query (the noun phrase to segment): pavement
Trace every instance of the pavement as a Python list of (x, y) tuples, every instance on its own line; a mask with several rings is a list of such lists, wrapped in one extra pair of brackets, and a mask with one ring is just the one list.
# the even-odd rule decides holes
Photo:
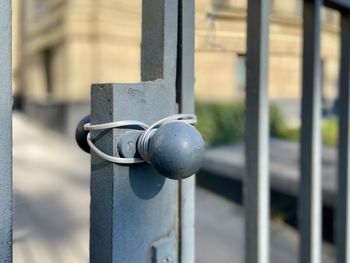
[[(77, 148), (72, 138), (67, 138), (32, 121), (23, 115), (15, 112), (13, 121), (14, 137), (14, 263), (62, 263), (89, 262), (88, 242), (89, 232), (89, 189), (90, 157)], [(243, 262), (243, 256), (244, 224), (242, 207), (222, 197), (201, 188), (197, 188), (196, 195), (196, 263), (216, 263)], [(273, 221), (271, 225), (271, 263), (297, 263), (298, 233), (292, 228), (280, 222)], [(324, 243), (323, 252), (323, 262), (334, 262), (334, 247)]]
[[(299, 162), (300, 154), (299, 147), (299, 143), (277, 139), (270, 139), (269, 161), (270, 179), (271, 189), (290, 196), (297, 197), (299, 193), (299, 183), (300, 179)], [(203, 171), (219, 175), (226, 178), (241, 181), (243, 180), (245, 171), (245, 157), (243, 144), (237, 144), (235, 145), (227, 145), (208, 150), (205, 159), (202, 169)], [(322, 151), (322, 183), (323, 203), (328, 206), (335, 207), (337, 187), (337, 153), (336, 148), (323, 146)]]
[(22, 115), (15, 113), (13, 118), (14, 144), (13, 152), (14, 158), (14, 262), (21, 263), (75, 263), (88, 262), (89, 204), (89, 181), (90, 157), (79, 150), (73, 143), (72, 139), (68, 139), (31, 121)]

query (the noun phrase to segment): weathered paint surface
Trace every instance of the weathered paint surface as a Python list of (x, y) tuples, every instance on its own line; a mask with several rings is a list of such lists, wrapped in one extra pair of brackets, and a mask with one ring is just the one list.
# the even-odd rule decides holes
[(337, 263), (350, 263), (350, 225), (349, 221), (350, 217), (350, 165), (349, 161), (350, 151), (350, 69), (350, 12), (348, 11), (342, 13), (341, 24), (341, 58), (340, 63), (341, 67), (340, 74), (339, 119), (339, 138), (338, 161), (338, 192), (337, 215), (337, 226), (336, 230), (337, 244)]
[[(153, 167), (147, 164), (125, 166), (107, 163), (92, 153), (91, 204), (90, 261), (102, 263), (107, 262), (170, 262), (177, 262), (190, 263), (194, 261), (193, 252), (193, 230), (194, 212), (193, 207), (194, 179), (186, 179), (181, 182), (167, 179), (159, 174)], [(189, 21), (190, 28), (181, 32), (183, 38), (190, 34), (190, 40), (186, 46), (190, 45), (189, 49), (179, 49), (178, 42), (179, 27), (178, 20), (183, 17), (178, 15), (178, 1), (170, 0), (148, 0), (143, 2), (142, 45), (142, 83), (134, 84), (116, 84), (92, 85), (92, 105), (91, 120), (93, 124), (124, 120), (137, 120), (150, 124), (160, 119), (178, 112), (176, 105), (176, 85), (181, 94), (193, 88), (193, 58), (179, 61), (189, 62), (188, 70), (179, 79), (177, 72), (179, 65), (178, 51), (189, 56), (193, 56), (193, 22), (194, 8), (191, 0), (189, 12), (185, 16), (184, 20)], [(109, 131), (92, 133), (92, 138), (97, 147), (102, 149), (105, 153), (115, 155), (117, 150), (117, 142), (124, 130), (118, 129)], [(183, 112), (188, 113), (193, 112), (193, 95), (179, 104)], [(180, 193), (187, 197), (180, 199)], [(184, 243), (188, 248), (184, 249), (181, 238)]]
[(11, 44), (12, 42), (11, 1), (7, 0), (0, 0), (0, 128), (1, 132), (0, 141), (0, 262), (5, 263), (12, 262), (12, 123), (11, 119), (12, 105), (12, 98), (11, 94), (12, 82)]
[(321, 154), (321, 99), (322, 95), (321, 78), (320, 35), (321, 23), (321, 8), (323, 4), (322, 0), (313, 1), (309, 0), (305, 0), (303, 12), (303, 70), (302, 93), (302, 120), (301, 135), (300, 158), (300, 170), (301, 174), (299, 194), (299, 216), (300, 238), (300, 263), (314, 263), (321, 262), (321, 228), (322, 224), (321, 219)]
[(250, 263), (265, 263), (270, 262), (269, 257), (269, 162), (269, 148), (268, 141), (269, 137), (268, 81), (269, 27), (269, 20), (270, 0), (248, 0), (247, 41), (247, 74), (246, 79), (247, 83), (246, 94), (246, 138), (245, 149), (246, 174), (244, 184), (245, 227), (245, 262)]
[[(194, 30), (195, 26), (194, 21), (195, 5), (194, 0), (179, 0), (179, 13), (178, 52), (177, 85), (177, 100), (179, 107), (179, 111), (182, 113), (194, 113)], [(186, 263), (190, 263), (195, 262), (194, 252), (195, 236), (194, 229), (195, 193), (195, 176), (191, 177), (181, 181), (179, 187), (179, 205), (180, 238), (181, 248), (179, 257), (181, 262)]]

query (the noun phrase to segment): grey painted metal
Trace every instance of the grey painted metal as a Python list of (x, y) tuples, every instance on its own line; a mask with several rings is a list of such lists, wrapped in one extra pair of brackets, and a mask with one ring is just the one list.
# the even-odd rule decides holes
[[(129, 167), (113, 164), (103, 161), (92, 153), (91, 205), (90, 262), (100, 262), (162, 262), (170, 256), (173, 262), (193, 262), (193, 226), (193, 180), (187, 179), (179, 183), (162, 177), (151, 165), (143, 164)], [(178, 1), (172, 0), (144, 0), (143, 4), (142, 71), (142, 84), (116, 84), (94, 85), (92, 89), (92, 124), (129, 119), (135, 119), (150, 124), (162, 118), (176, 113), (175, 94), (175, 85), (178, 78), (176, 72), (177, 68), (178, 6)], [(116, 142), (123, 132), (120, 128), (105, 132), (93, 132), (92, 137), (96, 146), (108, 154), (117, 154)], [(172, 237), (176, 238), (175, 247), (170, 245), (160, 245), (165, 239), (165, 244), (172, 244)], [(190, 250), (182, 249), (185, 236)], [(185, 201), (178, 194), (190, 193)], [(192, 82), (186, 87), (194, 88)], [(189, 49), (189, 55), (193, 57), (193, 52)], [(193, 13), (186, 19), (193, 19)], [(193, 75), (186, 78), (192, 81)], [(184, 217), (184, 211), (188, 214)], [(182, 183), (186, 181), (191, 184)]]
[(0, 0), (0, 85), (0, 125), (1, 129), (0, 144), (0, 262), (5, 263), (12, 262), (12, 120), (12, 65), (12, 59), (11, 55), (12, 49), (12, 19), (11, 0)]
[(190, 124), (178, 122), (173, 122), (162, 125), (159, 129), (158, 128), (152, 136), (149, 143), (149, 158), (151, 163), (161, 175), (171, 179), (184, 179), (193, 175), (200, 169), (204, 155), (204, 142), (200, 133), (192, 126)]
[(348, 11), (350, 10), (350, 0), (325, 0), (324, 3), (328, 6), (339, 10)]
[[(176, 89), (177, 93), (177, 100), (179, 112), (189, 114), (194, 113), (194, 45), (195, 21), (194, 23), (195, 5), (194, 0), (179, 0), (178, 47), (178, 61)], [(193, 176), (179, 182), (179, 226), (179, 235), (181, 243), (180, 245), (179, 256), (182, 263), (192, 263), (195, 261), (194, 256), (194, 231), (195, 189), (195, 177)]]
[(85, 130), (84, 125), (90, 123), (91, 119), (90, 115), (87, 115), (79, 122), (76, 128), (75, 134), (75, 138), (76, 142), (80, 148), (84, 151), (88, 153), (90, 153), (90, 148), (87, 141), (87, 137), (89, 132), (88, 130)]
[(175, 87), (177, 64), (177, 52), (178, 12), (178, 0), (173, 1), (165, 0), (151, 0), (147, 1), (143, 0), (142, 9), (142, 35), (141, 70), (141, 75), (142, 81), (150, 81), (163, 80), (169, 83), (166, 87), (171, 98), (175, 98)]
[[(157, 173), (151, 165), (143, 164), (131, 166), (122, 166), (109, 163), (102, 160), (92, 153), (91, 203), (90, 262), (149, 262), (151, 257), (151, 248), (153, 243), (170, 235), (177, 232), (177, 181), (169, 180)], [(137, 119), (149, 124), (174, 112), (174, 102), (168, 94), (165, 81), (149, 82), (142, 84), (121, 84), (95, 85), (92, 89), (92, 123), (96, 124), (106, 122), (130, 119)], [(121, 128), (106, 132), (93, 132), (92, 137), (95, 141), (96, 146), (103, 150), (108, 154), (116, 155), (117, 147), (116, 142), (123, 133)]]
[(140, 155), (138, 154), (137, 147), (137, 142), (140, 136), (143, 132), (144, 131), (135, 130), (131, 130), (126, 132), (121, 136), (121, 137), (117, 144), (117, 146), (118, 152), (121, 157), (128, 158), (140, 158)]
[(177, 257), (177, 239), (175, 235), (176, 234), (173, 234), (167, 238), (159, 240), (152, 245), (153, 258), (152, 263), (175, 263), (178, 261), (175, 261)]
[(321, 108), (321, 99), (322, 89), (320, 79), (320, 15), (322, 4), (322, 0), (304, 0), (303, 27), (303, 69), (302, 92), (302, 117), (301, 140), (300, 166), (301, 172), (301, 178), (299, 200), (299, 224), (301, 236), (300, 245), (300, 262), (305, 263), (317, 263), (321, 262), (321, 204), (321, 139), (320, 130)]
[(246, 152), (246, 173), (244, 185), (245, 228), (245, 262), (250, 263), (265, 263), (269, 262), (269, 185), (268, 162), (269, 149), (268, 142), (269, 137), (268, 118), (268, 59), (269, 49), (268, 45), (269, 33), (269, 10), (270, 4), (268, 0), (248, 0), (247, 63), (246, 118), (246, 137), (245, 142)]
[(339, 126), (338, 169), (338, 192), (337, 215), (337, 223), (336, 227), (337, 239), (337, 263), (350, 263), (350, 159), (349, 161), (350, 153), (350, 15), (349, 11), (342, 14), (341, 23), (341, 45), (340, 78), (339, 114)]

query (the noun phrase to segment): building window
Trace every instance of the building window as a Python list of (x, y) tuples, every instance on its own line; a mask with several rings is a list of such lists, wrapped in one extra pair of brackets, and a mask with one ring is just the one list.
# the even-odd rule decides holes
[(47, 94), (51, 94), (53, 90), (52, 83), (52, 49), (49, 48), (43, 51), (43, 59), (44, 67), (46, 82), (46, 90)]
[(247, 5), (247, 0), (211, 0), (212, 6), (212, 8), (216, 11), (228, 11), (246, 9)]
[(231, 4), (230, 6), (230, 0), (212, 0), (212, 6), (214, 10), (221, 10), (230, 8)]
[(287, 1), (279, 0), (272, 0), (271, 3), (271, 7), (272, 13), (274, 13), (283, 16), (298, 16), (302, 15), (303, 1), (301, 0), (291, 0)]
[(244, 91), (246, 86), (246, 55), (244, 54), (238, 54), (236, 58), (235, 65), (235, 77), (236, 81), (235, 85), (238, 90), (240, 90)]
[(303, 1), (301, 0), (297, 0), (296, 5), (296, 13), (298, 16), (302, 16), (303, 14)]
[(48, 15), (48, 1), (46, 0), (36, 0), (35, 5), (35, 10), (34, 8), (35, 15), (34, 13), (34, 18), (36, 21), (40, 21), (41, 20)]

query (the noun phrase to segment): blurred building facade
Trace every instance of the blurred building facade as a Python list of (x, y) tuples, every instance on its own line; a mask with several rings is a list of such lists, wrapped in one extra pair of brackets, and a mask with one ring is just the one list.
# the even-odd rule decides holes
[[(14, 95), (27, 113), (51, 126), (64, 132), (72, 131), (78, 119), (89, 112), (90, 87), (91, 83), (121, 82), (140, 82), (141, 1), (109, 0), (14, 0), (15, 45), (14, 50)], [(196, 96), (198, 100), (225, 101), (244, 99), (245, 85), (246, 8), (246, 0), (196, 0)], [(271, 0), (270, 48), (270, 70), (269, 85), (271, 101), (281, 106), (290, 118), (298, 119), (300, 100), (302, 40), (302, 0)], [(330, 103), (337, 97), (339, 49), (339, 17), (336, 12), (323, 9), (322, 49), (322, 78), (324, 101)]]

